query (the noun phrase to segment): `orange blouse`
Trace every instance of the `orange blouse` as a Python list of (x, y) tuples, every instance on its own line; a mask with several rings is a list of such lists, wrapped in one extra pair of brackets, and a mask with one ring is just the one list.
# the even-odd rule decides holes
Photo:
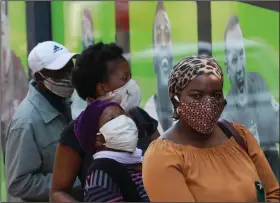
[(211, 148), (197, 148), (187, 145), (176, 144), (170, 141), (161, 139), (154, 141), (149, 147), (145, 154), (143, 164), (143, 179), (145, 188), (149, 197), (151, 202), (248, 202), (257, 202), (257, 194), (255, 186), (255, 181), (261, 181), (264, 185), (267, 202), (279, 202), (279, 185), (261, 149), (253, 136), (247, 128), (237, 123), (233, 123), (239, 134), (245, 139), (248, 146), (249, 156), (232, 136), (225, 144)]

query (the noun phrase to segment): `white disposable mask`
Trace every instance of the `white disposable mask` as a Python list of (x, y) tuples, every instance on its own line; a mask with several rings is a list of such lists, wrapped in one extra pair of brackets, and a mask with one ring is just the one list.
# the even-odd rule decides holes
[(141, 101), (141, 95), (140, 88), (134, 79), (130, 79), (125, 85), (118, 89), (108, 93), (104, 96), (99, 98), (102, 99), (108, 98), (108, 99), (116, 97), (117, 99), (118, 100), (119, 99), (120, 101), (117, 101), (120, 105), (125, 111), (128, 111), (135, 107), (137, 107), (140, 105)]
[(102, 126), (99, 131), (104, 136), (105, 142), (105, 146), (108, 148), (112, 149), (125, 151), (129, 152), (133, 152), (136, 150), (138, 139), (138, 130), (136, 125), (134, 121), (130, 118), (124, 115), (121, 115)]
[(72, 95), (74, 91), (74, 88), (71, 82), (71, 79), (65, 79), (55, 80), (51, 78), (46, 78), (41, 74), (42, 77), (44, 77), (44, 83), (45, 87), (53, 93), (63, 98), (70, 98)]

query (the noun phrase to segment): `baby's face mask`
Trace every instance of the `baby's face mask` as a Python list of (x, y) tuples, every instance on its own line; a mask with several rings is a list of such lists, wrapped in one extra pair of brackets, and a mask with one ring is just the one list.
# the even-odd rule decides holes
[(114, 119), (109, 121), (100, 128), (98, 135), (102, 134), (104, 136), (105, 142), (105, 146), (108, 148), (125, 151), (131, 152), (135, 152), (138, 140), (138, 130), (136, 125), (134, 121), (129, 117), (125, 115), (120, 115)]

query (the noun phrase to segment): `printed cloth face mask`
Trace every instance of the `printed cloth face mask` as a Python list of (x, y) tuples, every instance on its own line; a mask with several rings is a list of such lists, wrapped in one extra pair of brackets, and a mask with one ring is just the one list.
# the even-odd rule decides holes
[[(177, 112), (180, 117), (183, 118), (188, 125), (198, 132), (209, 135), (213, 130), (215, 126), (215, 125), (220, 117), (225, 105), (225, 103), (226, 102), (222, 103), (217, 99), (212, 97), (207, 97), (209, 98), (204, 98), (200, 100), (196, 100), (189, 102), (179, 102), (179, 107), (177, 108)], [(175, 99), (178, 100), (177, 96)]]
[(72, 95), (74, 91), (74, 88), (71, 82), (70, 76), (69, 78), (56, 80), (48, 77), (49, 78), (44, 77), (40, 72), (40, 74), (44, 79), (43, 84), (44, 82), (45, 87), (53, 93), (63, 98), (70, 98)]

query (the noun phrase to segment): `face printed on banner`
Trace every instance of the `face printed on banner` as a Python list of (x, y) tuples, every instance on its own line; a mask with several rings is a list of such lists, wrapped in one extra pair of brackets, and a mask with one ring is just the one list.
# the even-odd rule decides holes
[(173, 59), (171, 50), (172, 46), (171, 39), (171, 26), (166, 12), (162, 1), (160, 1), (157, 6), (156, 17), (155, 15), (154, 26), (154, 32), (153, 30), (154, 38), (154, 52), (155, 70), (159, 84), (160, 85), (167, 85), (168, 81), (168, 77), (170, 72), (172, 68), (172, 59)]
[(173, 58), (172, 54), (171, 31), (171, 26), (163, 2), (159, 1), (157, 5), (156, 15), (155, 15), (153, 32), (154, 54), (154, 66), (157, 77), (157, 111), (159, 120), (164, 130), (168, 129), (173, 123), (172, 116), (172, 110), (173, 108), (168, 96), (168, 79), (170, 72), (172, 68), (172, 62)]
[(245, 49), (243, 39), (242, 31), (240, 26), (238, 22), (237, 24), (233, 25), (227, 32), (226, 34), (225, 45), (226, 50), (225, 57), (226, 66), (227, 74), (229, 78), (231, 84), (231, 88), (239, 95), (236, 96), (240, 96), (240, 102), (243, 103), (245, 102), (246, 92), (246, 62)]
[(82, 26), (82, 33), (83, 49), (84, 49), (93, 44), (93, 26), (92, 16), (90, 10), (86, 8), (85, 8), (83, 13)]

